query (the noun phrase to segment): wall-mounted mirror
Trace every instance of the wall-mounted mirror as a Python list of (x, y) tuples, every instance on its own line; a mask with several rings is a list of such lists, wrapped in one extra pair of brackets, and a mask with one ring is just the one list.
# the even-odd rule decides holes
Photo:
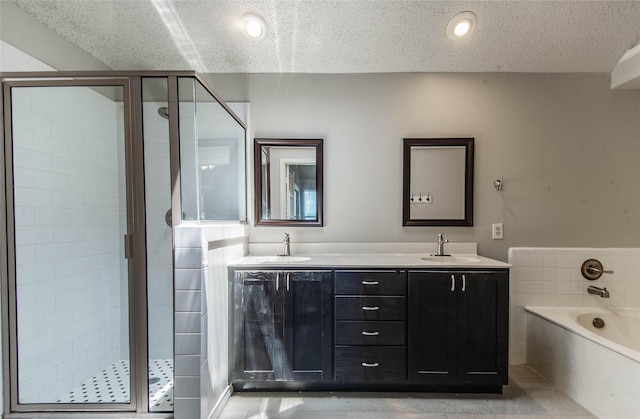
[(323, 139), (273, 139), (255, 138), (254, 143), (254, 157), (256, 216), (256, 225), (299, 226), (323, 226)]
[(418, 139), (405, 139), (403, 147), (403, 226), (473, 226), (473, 182), (474, 160), (474, 138)]

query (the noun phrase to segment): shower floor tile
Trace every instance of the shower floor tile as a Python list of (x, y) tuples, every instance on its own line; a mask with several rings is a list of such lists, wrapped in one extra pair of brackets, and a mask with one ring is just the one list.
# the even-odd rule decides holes
[[(127, 403), (130, 399), (129, 374), (129, 364), (127, 360), (121, 360), (115, 362), (58, 400), (57, 403)], [(149, 370), (149, 389), (150, 411), (154, 412), (173, 411), (173, 359), (155, 359), (150, 361)]]
[(173, 376), (173, 359), (154, 359), (150, 360), (149, 371), (149, 383), (150, 411), (155, 412), (162, 412), (173, 411), (173, 389), (174, 385)]

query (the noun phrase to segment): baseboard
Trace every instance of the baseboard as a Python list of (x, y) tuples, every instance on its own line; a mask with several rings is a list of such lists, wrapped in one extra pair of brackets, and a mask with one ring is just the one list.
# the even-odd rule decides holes
[(215, 419), (219, 417), (222, 413), (227, 402), (229, 398), (233, 392), (233, 388), (230, 384), (225, 389), (214, 407), (210, 413), (207, 419)]

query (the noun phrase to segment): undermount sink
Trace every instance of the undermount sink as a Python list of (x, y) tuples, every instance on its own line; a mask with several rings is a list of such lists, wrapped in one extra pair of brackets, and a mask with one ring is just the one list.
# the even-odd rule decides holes
[(255, 263), (259, 264), (261, 263), (272, 264), (289, 263), (302, 262), (310, 260), (310, 257), (287, 256), (254, 256), (249, 258), (249, 261)]
[(429, 255), (420, 259), (427, 261), (432, 262), (453, 263), (451, 264), (460, 263), (475, 263), (480, 262), (480, 259), (475, 258), (471, 257), (460, 256), (450, 255), (439, 256), (433, 255)]

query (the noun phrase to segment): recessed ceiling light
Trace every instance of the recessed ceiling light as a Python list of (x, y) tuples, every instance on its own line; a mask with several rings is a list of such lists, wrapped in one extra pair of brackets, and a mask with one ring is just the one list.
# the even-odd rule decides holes
[(448, 37), (453, 40), (461, 39), (472, 32), (477, 24), (477, 17), (474, 13), (469, 11), (465, 11), (458, 14), (452, 18), (449, 22), (447, 26), (446, 32)]
[(258, 40), (262, 39), (266, 36), (267, 28), (265, 20), (261, 17), (255, 14), (248, 13), (242, 16), (241, 19), (245, 35), (252, 39)]

